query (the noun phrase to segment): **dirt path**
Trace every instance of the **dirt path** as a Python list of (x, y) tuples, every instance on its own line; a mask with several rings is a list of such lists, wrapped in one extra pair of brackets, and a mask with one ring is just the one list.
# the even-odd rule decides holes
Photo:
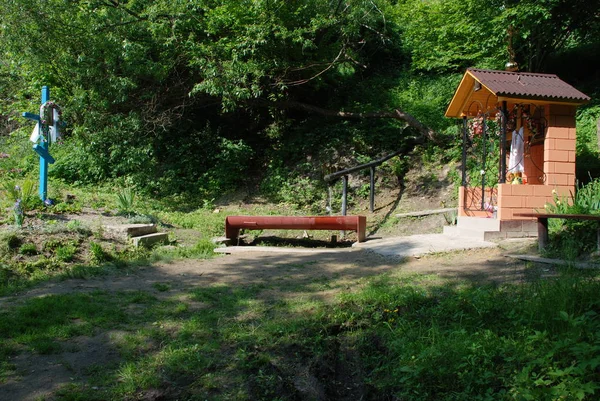
[[(224, 256), (209, 260), (183, 260), (136, 269), (128, 274), (112, 275), (88, 279), (73, 279), (60, 282), (52, 282), (11, 297), (0, 298), (0, 309), (15, 306), (31, 298), (60, 294), (101, 290), (106, 292), (139, 291), (147, 292), (158, 298), (180, 299), (194, 309), (193, 301), (184, 298), (194, 288), (216, 285), (245, 286), (255, 284), (268, 284), (268, 289), (263, 296), (271, 298), (302, 296), (307, 299), (317, 299), (329, 302), (340, 292), (355, 289), (364, 282), (363, 278), (387, 272), (426, 275), (445, 281), (449, 279), (479, 283), (495, 283), (518, 282), (547, 272), (547, 268), (531, 268), (531, 264), (504, 257), (501, 249), (487, 249), (429, 256), (401, 261), (391, 260), (361, 249), (342, 249), (338, 252), (316, 252), (307, 254), (265, 253), (252, 252)], [(69, 341), (69, 347), (57, 354), (45, 355), (23, 352), (13, 357), (9, 362), (15, 366), (15, 373), (0, 385), (0, 400), (27, 400), (52, 399), (52, 392), (76, 378), (85, 380), (90, 364), (118, 364), (120, 358), (113, 342), (124, 333), (117, 331), (104, 331), (89, 337), (77, 337)], [(169, 291), (162, 292), (157, 288), (159, 284), (169, 286)]]

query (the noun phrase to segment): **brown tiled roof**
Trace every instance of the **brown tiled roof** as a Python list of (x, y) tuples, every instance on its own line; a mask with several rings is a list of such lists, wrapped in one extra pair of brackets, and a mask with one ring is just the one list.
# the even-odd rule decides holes
[(568, 84), (553, 74), (514, 72), (488, 70), (469, 68), (468, 70), (480, 83), (486, 87), (497, 96), (516, 97), (543, 99), (558, 101), (562, 100), (566, 101), (585, 102), (591, 100), (588, 96)]

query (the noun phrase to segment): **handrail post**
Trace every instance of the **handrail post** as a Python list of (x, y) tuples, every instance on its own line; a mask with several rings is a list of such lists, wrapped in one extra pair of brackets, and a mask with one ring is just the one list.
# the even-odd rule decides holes
[(345, 175), (342, 178), (343, 185), (342, 194), (342, 215), (346, 217), (347, 211), (347, 197), (348, 181), (348, 177), (349, 176)]
[(375, 166), (371, 166), (370, 169), (370, 212), (374, 212), (375, 192)]

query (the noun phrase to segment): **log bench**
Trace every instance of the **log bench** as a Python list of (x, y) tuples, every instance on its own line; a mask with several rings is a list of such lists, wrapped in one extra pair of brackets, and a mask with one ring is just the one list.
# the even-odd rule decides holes
[[(528, 217), (537, 218), (538, 238), (538, 247), (541, 252), (548, 244), (548, 219), (553, 218), (572, 220), (587, 220), (600, 221), (600, 215), (570, 214), (537, 213), (515, 213), (514, 217)], [(599, 225), (598, 236), (598, 249), (600, 252), (600, 227)]]
[(309, 230), (326, 230), (357, 231), (358, 242), (364, 242), (366, 238), (366, 216), (300, 216), (296, 217), (282, 216), (227, 216), (225, 223), (225, 237), (234, 241), (238, 238), (240, 229), (249, 229), (253, 230), (270, 229), (286, 229)]

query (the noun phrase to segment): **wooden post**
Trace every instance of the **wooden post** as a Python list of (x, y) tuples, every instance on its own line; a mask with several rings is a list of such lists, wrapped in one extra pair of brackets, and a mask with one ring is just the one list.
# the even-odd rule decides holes
[(507, 123), (508, 115), (507, 106), (507, 102), (503, 100), (502, 105), (502, 117), (500, 147), (500, 172), (499, 183), (506, 183), (506, 150), (507, 128)]
[(371, 166), (370, 169), (370, 212), (374, 212), (375, 192), (375, 166)]
[(467, 175), (466, 171), (467, 153), (467, 133), (468, 129), (467, 122), (467, 117), (464, 115), (463, 120), (462, 151), (462, 168), (461, 166), (462, 174), (462, 186), (466, 188), (467, 186)]

